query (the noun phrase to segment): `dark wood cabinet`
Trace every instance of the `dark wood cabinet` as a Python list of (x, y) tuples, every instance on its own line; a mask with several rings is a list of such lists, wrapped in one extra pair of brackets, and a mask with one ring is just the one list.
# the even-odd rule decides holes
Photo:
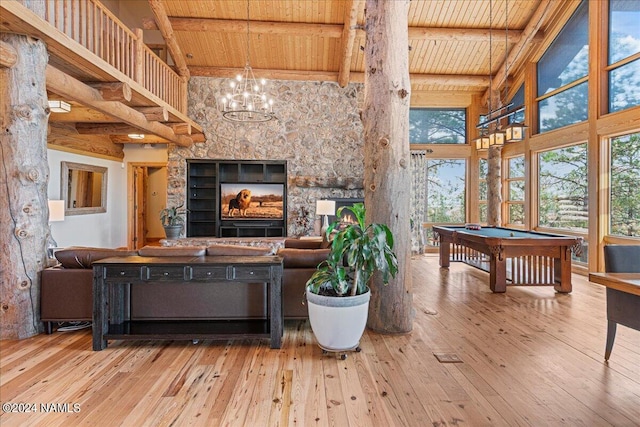
[[(287, 167), (286, 161), (260, 161), (208, 160), (192, 159), (187, 161), (187, 237), (279, 237), (286, 236)], [(247, 189), (253, 192), (249, 209), (229, 209), (229, 192), (236, 193), (239, 189)]]

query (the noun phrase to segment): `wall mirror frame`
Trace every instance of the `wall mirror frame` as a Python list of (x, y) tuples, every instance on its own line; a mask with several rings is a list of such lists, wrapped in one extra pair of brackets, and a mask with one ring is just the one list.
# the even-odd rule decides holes
[(107, 202), (107, 176), (108, 168), (84, 164), (63, 161), (61, 164), (61, 199), (65, 200), (65, 215), (75, 215), (101, 213), (106, 212)]

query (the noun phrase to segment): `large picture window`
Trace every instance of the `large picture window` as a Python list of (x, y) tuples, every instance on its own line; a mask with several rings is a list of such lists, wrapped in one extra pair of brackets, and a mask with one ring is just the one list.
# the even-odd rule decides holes
[(538, 224), (543, 227), (563, 229), (579, 233), (588, 233), (587, 143), (539, 153), (539, 184), (538, 188), (539, 200)]
[(609, 97), (609, 112), (614, 112), (635, 106), (640, 105), (640, 60), (637, 55), (640, 51), (640, 10), (640, 3), (636, 0), (611, 0), (609, 4), (609, 42), (608, 47), (609, 57), (608, 61)]
[(488, 167), (488, 163), (487, 159), (481, 158), (479, 160), (479, 221), (482, 223), (487, 223), (487, 196), (488, 190), (487, 183)]
[(610, 235), (633, 237), (640, 237), (640, 132), (628, 135), (612, 138), (610, 146), (611, 154), (610, 175), (611, 179), (610, 190)]
[(465, 200), (465, 183), (466, 161), (462, 160), (438, 159), (427, 160), (427, 177), (428, 181), (427, 186), (427, 221), (431, 223), (464, 223), (466, 218), (465, 211), (466, 207)]
[(540, 60), (537, 67), (539, 120), (538, 127), (541, 133), (586, 120), (587, 116), (587, 84), (589, 51), (588, 38), (588, 2), (584, 0)]
[(524, 226), (524, 220), (525, 180), (524, 168), (525, 170), (524, 156), (518, 156), (507, 160), (508, 167), (505, 181), (506, 185), (506, 224), (509, 226)]
[(466, 109), (442, 109), (420, 108), (411, 108), (409, 118), (409, 129), (410, 143), (415, 144), (462, 144), (466, 143)]

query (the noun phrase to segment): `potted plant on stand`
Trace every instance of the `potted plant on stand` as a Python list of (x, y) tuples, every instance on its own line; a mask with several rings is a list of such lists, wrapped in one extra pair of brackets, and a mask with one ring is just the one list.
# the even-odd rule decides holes
[(167, 239), (175, 239), (179, 238), (181, 232), (183, 227), (184, 219), (180, 210), (183, 205), (179, 205), (181, 206), (169, 208), (165, 208), (160, 211), (160, 216), (161, 222), (164, 228)]
[[(370, 295), (368, 283), (372, 275), (378, 270), (382, 275), (383, 283), (387, 284), (391, 276), (395, 277), (398, 268), (396, 255), (393, 251), (393, 236), (386, 224), (370, 224), (365, 226), (365, 207), (361, 202), (347, 208), (352, 211), (356, 222), (350, 223), (333, 222), (326, 231), (328, 237), (336, 229), (327, 260), (321, 263), (306, 285), (306, 297), (308, 305), (310, 325), (322, 350), (338, 352), (349, 350), (359, 350), (359, 342), (366, 325)], [(341, 217), (343, 207), (337, 211), (337, 218)]]

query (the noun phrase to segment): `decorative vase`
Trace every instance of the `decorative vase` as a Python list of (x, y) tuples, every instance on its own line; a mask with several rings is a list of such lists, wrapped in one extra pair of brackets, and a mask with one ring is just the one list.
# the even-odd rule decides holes
[(171, 226), (164, 226), (165, 233), (167, 239), (176, 239), (180, 237), (180, 234), (182, 230), (182, 225), (173, 225)]
[(306, 293), (310, 324), (319, 346), (324, 350), (335, 352), (357, 349), (362, 335), (366, 326), (370, 296), (369, 288), (362, 295), (337, 297), (319, 295), (312, 292), (307, 288)]

